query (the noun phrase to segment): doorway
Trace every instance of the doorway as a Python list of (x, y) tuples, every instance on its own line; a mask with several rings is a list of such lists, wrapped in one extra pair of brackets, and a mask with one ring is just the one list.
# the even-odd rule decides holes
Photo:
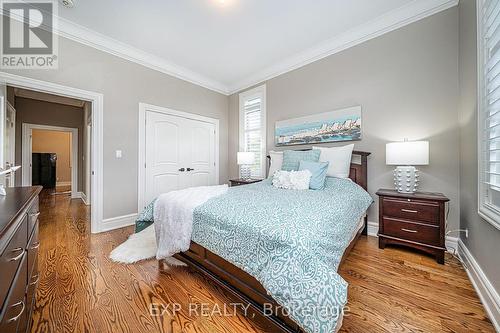
[(78, 187), (78, 128), (73, 128), (22, 123), (22, 186), (41, 185), (45, 188), (52, 188), (56, 193), (66, 192), (68, 188), (72, 198), (80, 198)]
[[(7, 73), (0, 72), (0, 109), (0, 117), (1, 123), (5, 123), (5, 115), (7, 96), (6, 86), (10, 86), (16, 88), (31, 90), (36, 93), (49, 94), (60, 97), (78, 99), (86, 102), (88, 106), (88, 124), (91, 124), (89, 136), (91, 137), (86, 140), (81, 139), (80, 145), (84, 142), (91, 142), (90, 165), (89, 171), (90, 177), (89, 184), (91, 195), (87, 203), (91, 204), (91, 233), (97, 233), (109, 229), (103, 223), (103, 111), (103, 95), (99, 93), (66, 86)], [(0, 148), (5, 141), (5, 127), (0, 125)], [(0, 151), (0, 166), (5, 166), (6, 162), (4, 150)], [(21, 185), (21, 172), (18, 172), (16, 183)], [(16, 141), (16, 145), (21, 145), (21, 134)], [(16, 132), (20, 133), (22, 128), (18, 128)], [(82, 169), (88, 164), (84, 163)], [(81, 199), (85, 202), (83, 195)]]

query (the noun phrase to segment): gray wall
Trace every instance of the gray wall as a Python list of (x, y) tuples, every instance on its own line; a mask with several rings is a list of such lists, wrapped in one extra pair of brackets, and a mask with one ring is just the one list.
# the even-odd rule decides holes
[[(137, 212), (137, 200), (138, 116), (139, 102), (143, 102), (220, 119), (220, 181), (225, 182), (228, 176), (227, 167), (227, 96), (215, 92), (147, 68), (64, 38), (59, 38), (59, 70), (10, 70), (6, 72), (73, 87), (102, 93), (104, 97), (104, 138), (103, 156), (104, 171), (103, 176), (104, 218), (116, 217)], [(117, 148), (123, 151), (123, 159), (116, 159), (114, 152)]]
[[(369, 190), (373, 197), (378, 188), (392, 188), (392, 166), (385, 165), (385, 143), (391, 141), (426, 139), (430, 141), (430, 165), (418, 168), (423, 172), (421, 190), (442, 192), (451, 199), (448, 230), (459, 228), (459, 137), (457, 108), (458, 92), (458, 9), (455, 7), (311, 64), (267, 81), (267, 150), (274, 149), (274, 126), (276, 121), (361, 104), (363, 111), (363, 139), (355, 143), (355, 149), (372, 152), (369, 161)], [(229, 137), (230, 175), (234, 177), (238, 171), (235, 159), (238, 146), (238, 93), (230, 96), (230, 127)], [(376, 202), (369, 211), (369, 221), (378, 221), (378, 208)]]
[[(22, 124), (26, 123), (42, 125), (48, 125), (74, 128), (78, 128), (78, 171), (77, 190), (82, 192), (83, 186), (83, 160), (82, 156), (83, 148), (83, 108), (72, 106), (31, 99), (19, 97), (15, 97), (16, 121), (16, 128), (15, 137), (16, 135), (15, 148), (16, 164), (21, 165), (22, 161)], [(16, 185), (20, 186), (22, 179), (18, 176), (16, 179)]]
[(461, 186), (460, 197), (461, 204), (460, 227), (469, 230), (469, 237), (461, 236), (462, 240), (475, 258), (497, 291), (500, 291), (500, 268), (498, 256), (500, 252), (500, 231), (484, 220), (478, 214), (478, 182), (477, 125), (477, 67), (476, 44), (476, 15), (475, 1), (461, 1), (459, 5), (460, 19), (460, 50), (459, 54), (460, 64), (460, 101), (459, 105), (460, 119), (460, 146), (461, 150), (460, 165), (460, 182)]

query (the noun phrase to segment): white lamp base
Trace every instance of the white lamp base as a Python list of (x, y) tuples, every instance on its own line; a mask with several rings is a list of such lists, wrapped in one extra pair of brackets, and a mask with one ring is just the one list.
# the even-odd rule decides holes
[(249, 166), (247, 165), (241, 165), (240, 168), (240, 174), (242, 179), (247, 180), (251, 179), (251, 170)]
[(394, 171), (394, 182), (395, 188), (398, 192), (403, 193), (413, 193), (417, 192), (419, 183), (419, 171), (413, 166), (398, 166)]

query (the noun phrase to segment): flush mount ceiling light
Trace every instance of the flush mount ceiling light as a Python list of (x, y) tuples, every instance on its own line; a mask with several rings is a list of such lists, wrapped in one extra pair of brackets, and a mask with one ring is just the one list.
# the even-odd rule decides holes
[(61, 0), (61, 2), (63, 6), (68, 8), (72, 8), (74, 7), (74, 3), (73, 0)]

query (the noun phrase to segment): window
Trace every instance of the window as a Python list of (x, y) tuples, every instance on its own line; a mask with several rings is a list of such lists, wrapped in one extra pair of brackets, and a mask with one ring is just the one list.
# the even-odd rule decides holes
[(479, 165), (478, 175), (479, 183), (478, 193), (479, 197), (479, 214), (495, 226), (500, 229), (500, 0), (477, 0), (478, 52), (478, 107), (479, 113), (478, 117)]
[(239, 147), (240, 151), (255, 152), (255, 162), (251, 167), (251, 178), (265, 178), (266, 168), (266, 86), (263, 85), (242, 93), (239, 96)]

